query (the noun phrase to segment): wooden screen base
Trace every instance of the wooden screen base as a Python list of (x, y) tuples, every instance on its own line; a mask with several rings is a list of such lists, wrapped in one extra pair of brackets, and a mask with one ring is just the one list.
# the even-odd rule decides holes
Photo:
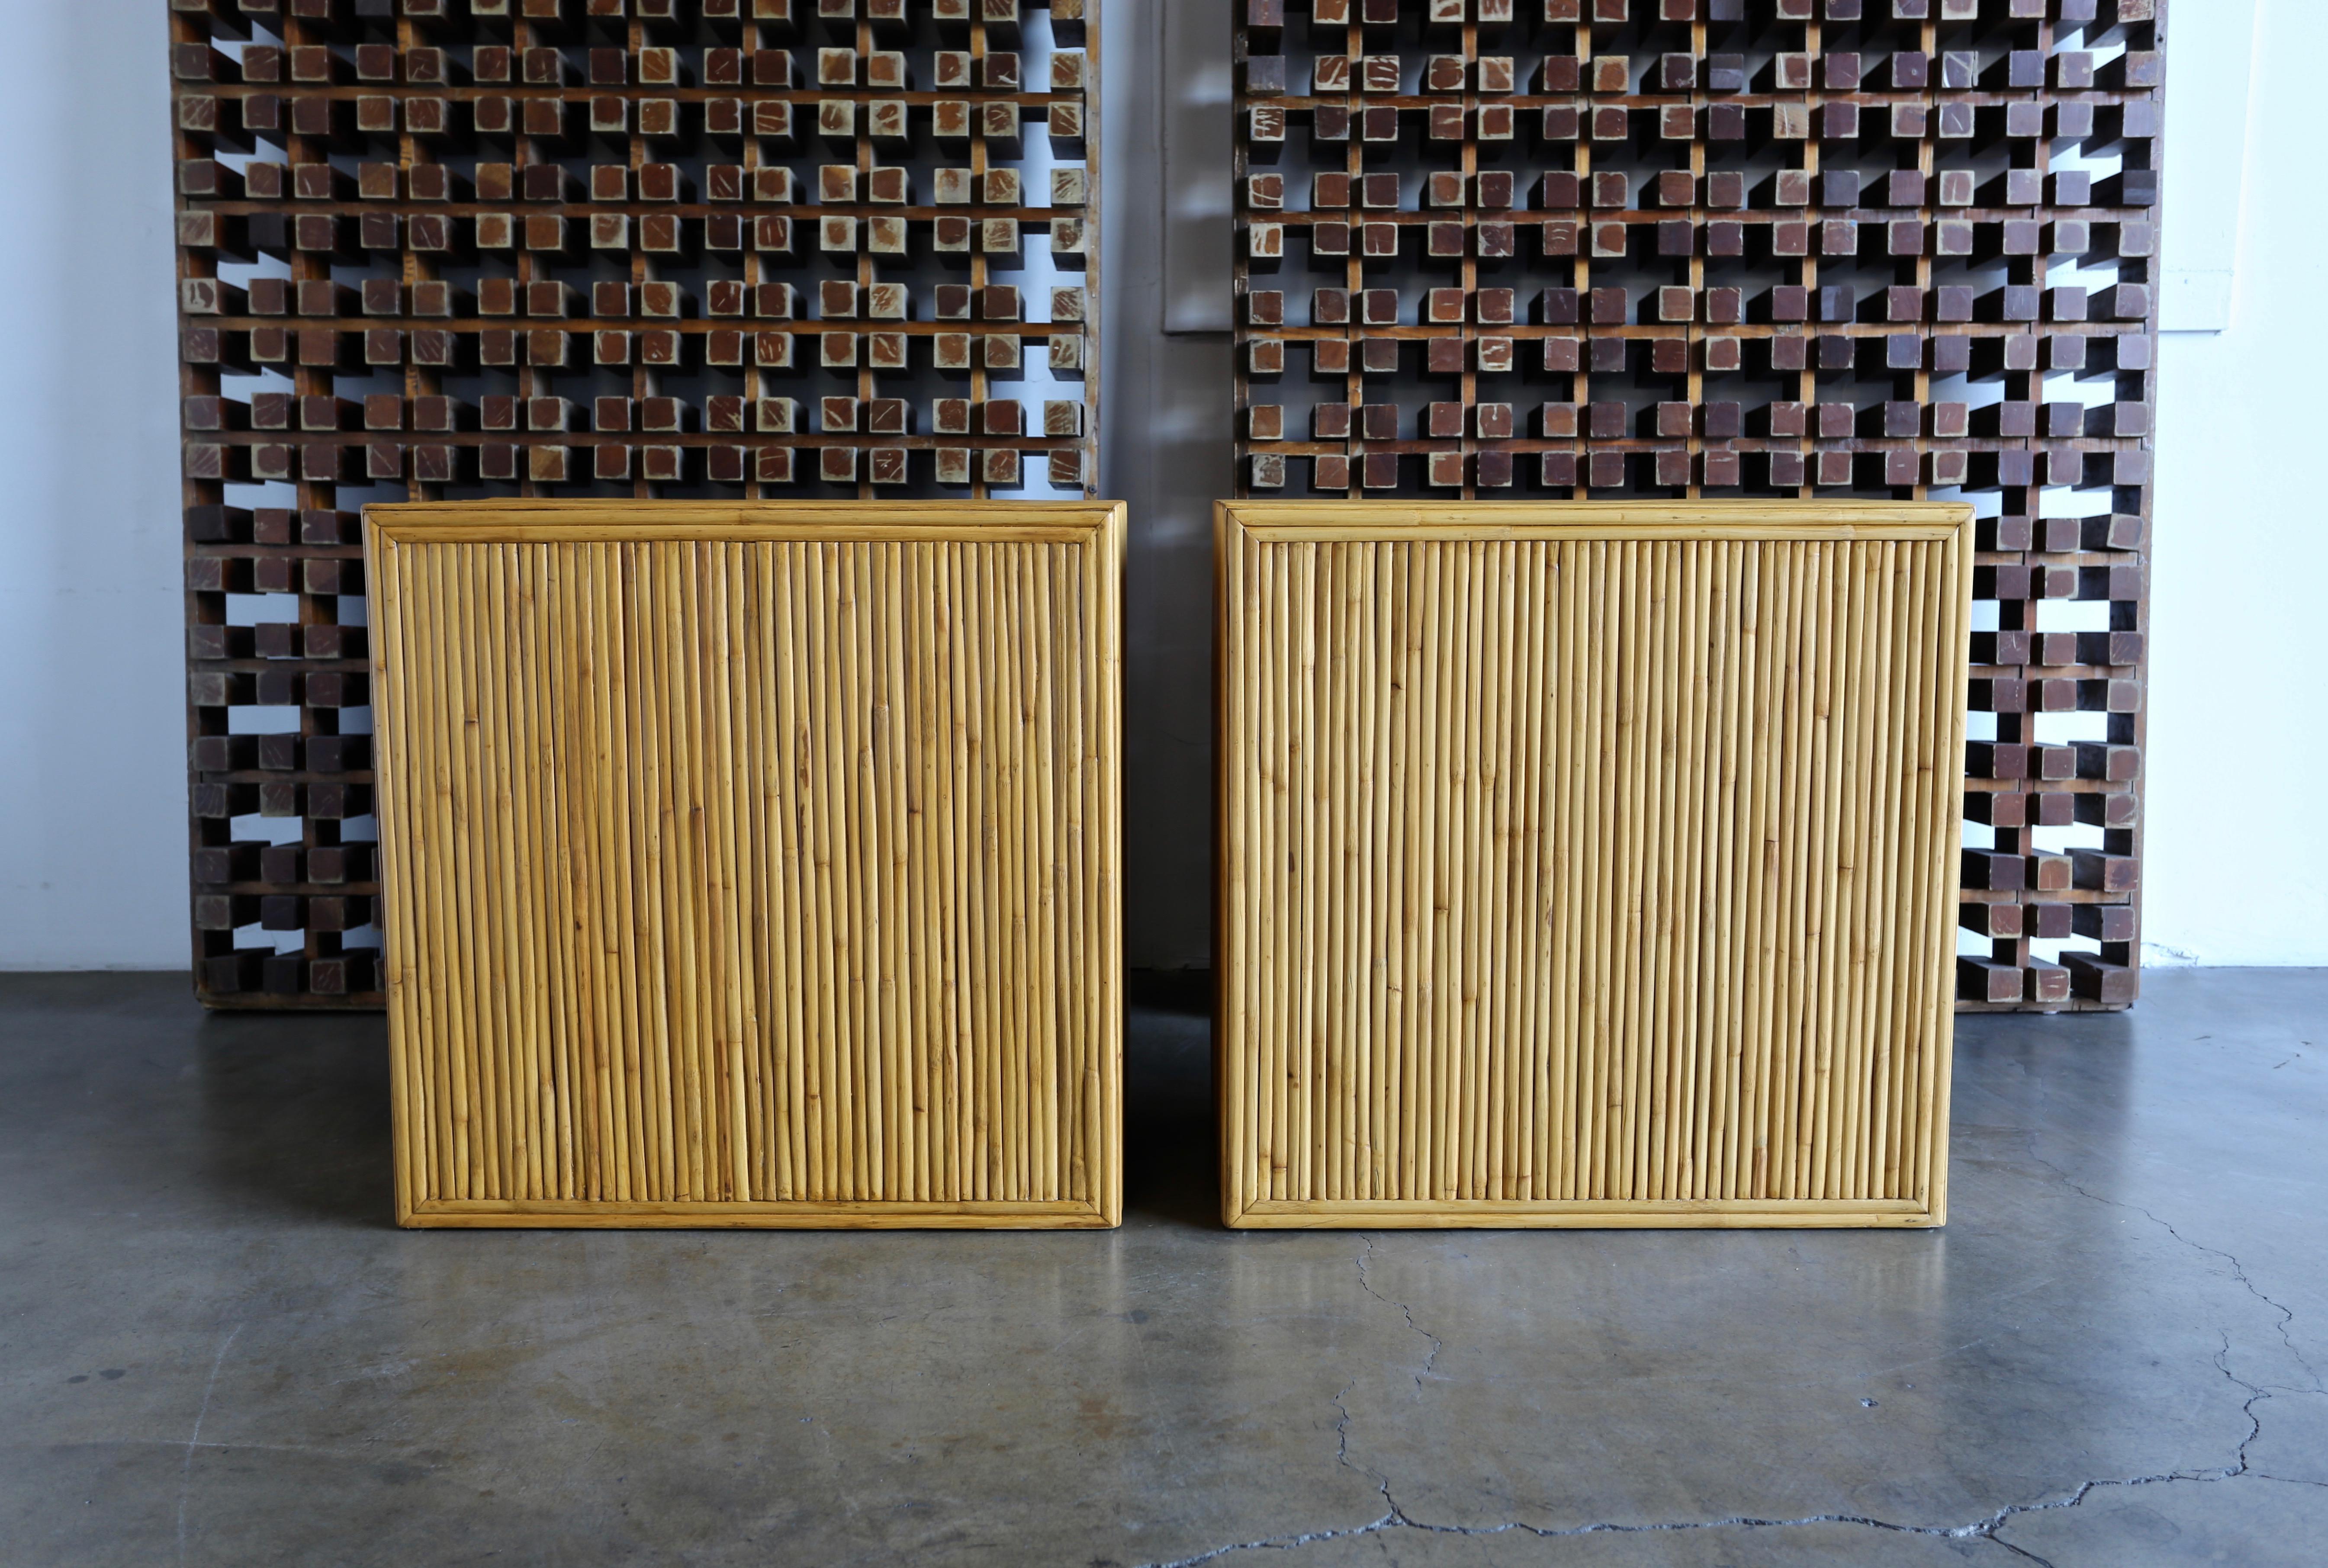
[(368, 514), (399, 1221), (415, 1226), (1045, 1227), (1114, 1225), (1120, 1218), (1119, 609), (1123, 511), (1103, 504), (512, 502), (374, 507)]
[(1972, 515), (1966, 505), (1790, 502), (1546, 504), (1225, 503), (1218, 515), (1220, 880), (1217, 1046), (1225, 1221), (1238, 1226), (1652, 1226), (1929, 1225), (1943, 1223)]

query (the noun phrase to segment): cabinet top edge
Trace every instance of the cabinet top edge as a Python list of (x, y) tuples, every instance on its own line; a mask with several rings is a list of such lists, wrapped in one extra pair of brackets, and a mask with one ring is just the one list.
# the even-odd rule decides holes
[(1220, 521), (1266, 541), (1417, 538), (1445, 539), (1672, 539), (1806, 540), (1947, 540), (1970, 529), (1975, 511), (1968, 502), (1600, 502), (1415, 504), (1403, 502), (1221, 502), (1216, 508)]
[(362, 509), (367, 532), (383, 542), (721, 541), (828, 538), (837, 540), (985, 539), (999, 542), (1075, 540), (1124, 526), (1127, 509), (1123, 502), (1078, 501), (1038, 502), (766, 501), (747, 502), (525, 499), (379, 503)]

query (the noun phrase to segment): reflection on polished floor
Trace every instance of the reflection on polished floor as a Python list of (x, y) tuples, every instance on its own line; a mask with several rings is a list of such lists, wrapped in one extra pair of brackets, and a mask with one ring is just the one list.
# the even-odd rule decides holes
[(2103, 1564), (2321, 1563), (2328, 1508), (2328, 972), (2164, 971), (2130, 1016), (1967, 1019), (1960, 1038), (1951, 1225), (1942, 1233), (1239, 1233), (1216, 1227), (1204, 1020), (1157, 1009), (1132, 1018), (1129, 1218), (1121, 1232), (1074, 1234), (406, 1233), (390, 1226), (384, 1032), (379, 1018), (203, 1017), (169, 976), (0, 976), (0, 1562), (15, 1564), (526, 1563), (1363, 1564)]

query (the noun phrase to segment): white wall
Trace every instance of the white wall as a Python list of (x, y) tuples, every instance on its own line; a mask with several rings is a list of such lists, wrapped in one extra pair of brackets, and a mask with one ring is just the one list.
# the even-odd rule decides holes
[[(2177, 215), (2192, 214), (2190, 239), (2202, 243), (2217, 223), (2237, 221), (2239, 239), (2229, 327), (2219, 334), (2167, 333), (2162, 341), (2148, 759), (2145, 932), (2153, 962), (2328, 964), (2328, 611), (2322, 595), (2328, 579), (2328, 427), (2321, 368), (2328, 363), (2328, 230), (2317, 201), (2318, 90), (2308, 64), (2328, 48), (2328, 7), (2314, 0), (2253, 0), (2256, 25), (2247, 101), (2222, 84), (2237, 79), (2192, 36), (2204, 26), (2235, 37), (2251, 0), (2176, 0), (2173, 28), (2194, 64), (2187, 73), (2170, 46), (2166, 242), (2175, 248)], [(2224, 173), (2196, 155), (2219, 145), (2245, 147), (2244, 201), (2235, 220), (2219, 210)]]
[[(0, 967), (180, 966), (185, 962), (184, 799), (165, 61), (158, 0), (0, 0), (14, 46), (0, 61), (0, 145), (23, 150), (0, 164), (0, 335), (10, 370), (0, 403)], [(2246, 190), (2231, 324), (2220, 335), (2170, 334), (2162, 353), (2146, 919), (2154, 958), (2220, 963), (2328, 963), (2328, 683), (2286, 674), (2312, 662), (2328, 546), (2315, 492), (2324, 439), (2306, 366), (2328, 362), (2328, 315), (2321, 309), (2328, 230), (2305, 202), (2316, 141), (2305, 62), (2328, 53), (2328, 7), (2312, 0), (2179, 0), (2178, 32), (2234, 24), (2258, 8)], [(1133, 963), (1167, 968), (1206, 962), (1209, 850), (1209, 501), (1229, 484), (1226, 341), (1161, 333), (1162, 6), (1225, 0), (1106, 0), (1104, 484), (1133, 506), (1128, 685), (1128, 950)], [(2243, 113), (2220, 72), (2195, 72), (2168, 117), (2178, 160), (2182, 128)], [(123, 39), (131, 72), (64, 36)], [(2200, 177), (2170, 163), (2168, 191)]]
[(187, 963), (186, 834), (167, 54), (161, 0), (0, 0), (9, 45), (0, 63), (0, 357), (7, 370), (0, 390), (0, 968), (180, 967)]

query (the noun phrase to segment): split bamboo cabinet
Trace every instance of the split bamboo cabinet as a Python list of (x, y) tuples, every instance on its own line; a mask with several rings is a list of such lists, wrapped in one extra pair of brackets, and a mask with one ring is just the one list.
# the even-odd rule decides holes
[(1123, 510), (1105, 503), (717, 503), (499, 502), (379, 506), (366, 512), (399, 1220), (417, 1226), (1103, 1227), (1121, 1218), (1120, 637)]
[(1219, 881), (1216, 1047), (1225, 1218), (1233, 1226), (1927, 1226), (1944, 1223), (1954, 937), (1973, 540), (1968, 505), (1788, 502), (1547, 504), (1224, 503), (1217, 512)]

